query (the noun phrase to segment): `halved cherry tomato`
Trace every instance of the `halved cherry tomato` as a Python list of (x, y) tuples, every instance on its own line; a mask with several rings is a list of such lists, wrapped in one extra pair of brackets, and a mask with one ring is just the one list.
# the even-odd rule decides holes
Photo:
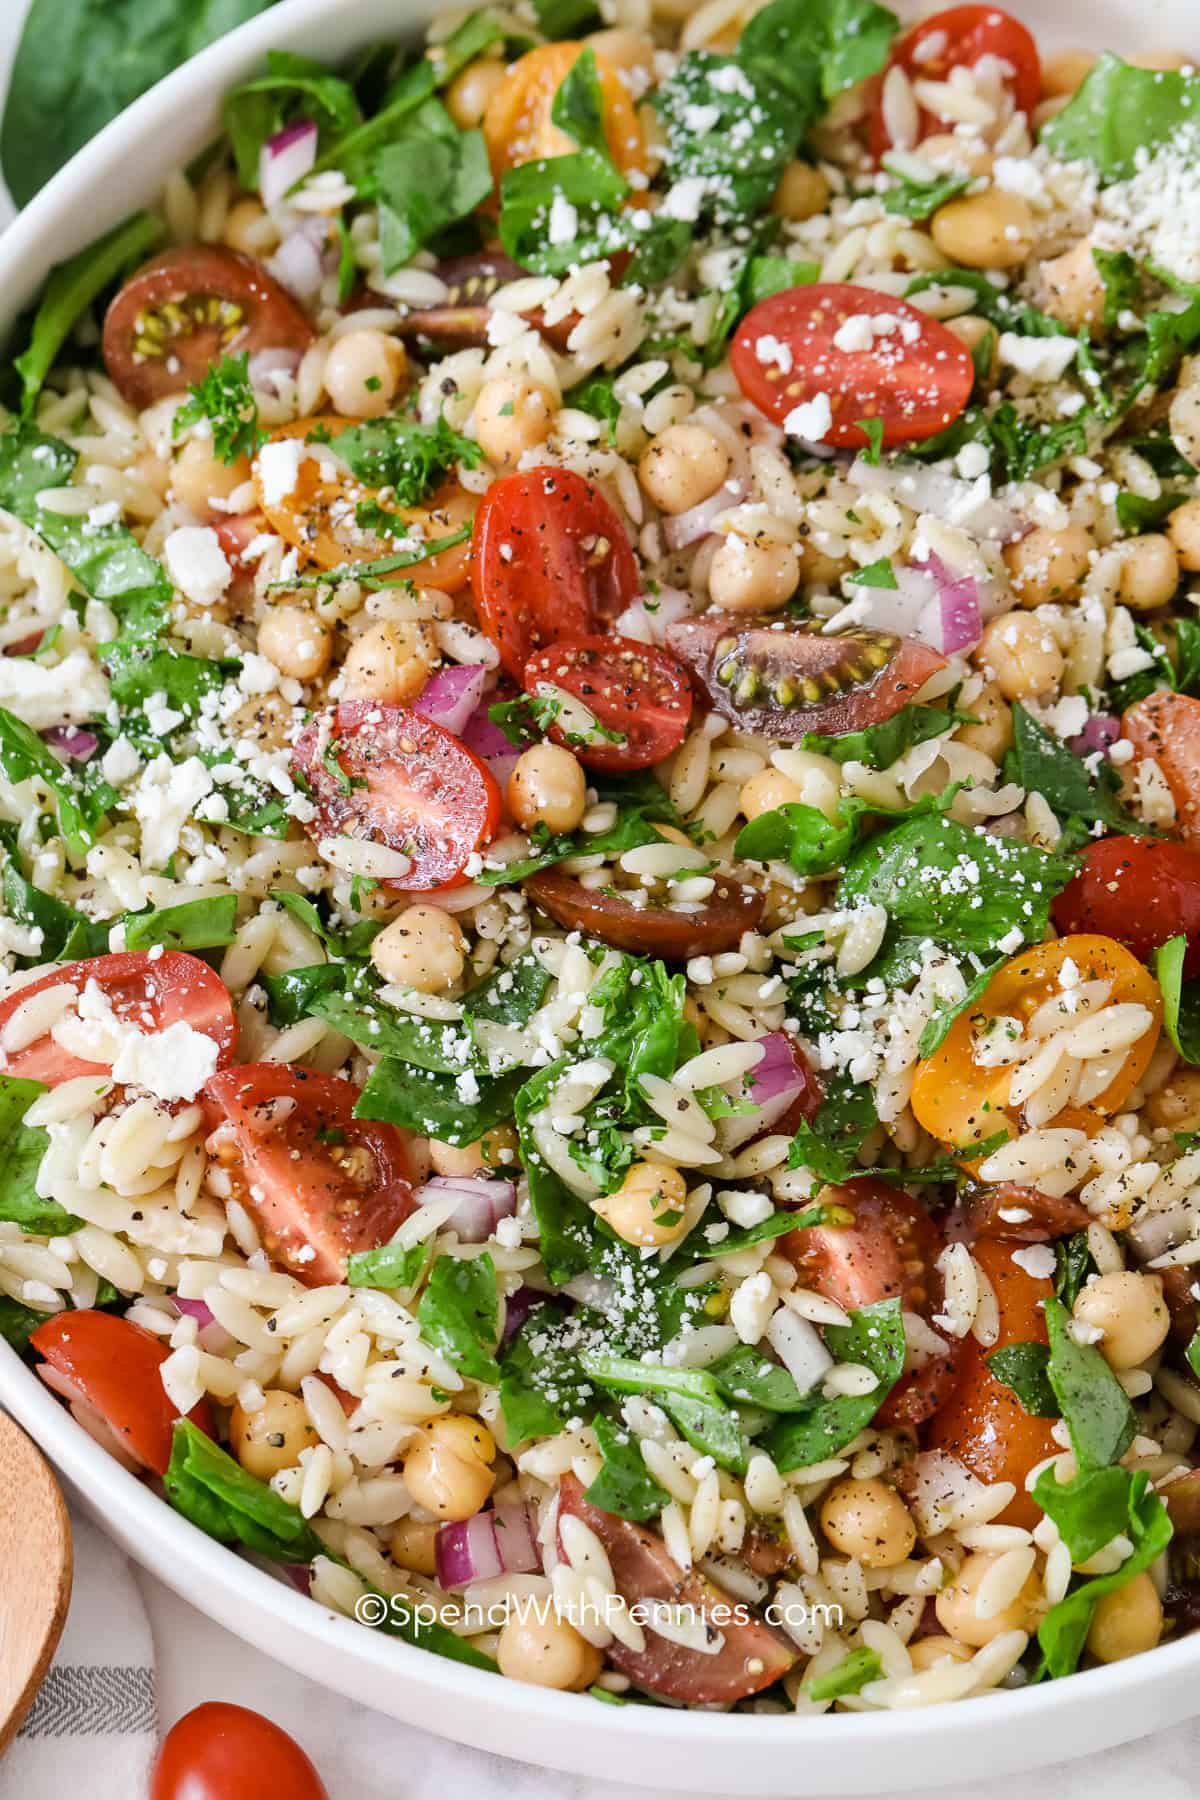
[[(579, 147), (575, 140), (552, 121), (551, 113), (556, 93), (585, 48), (582, 43), (563, 41), (538, 46), (525, 54), (510, 68), (488, 102), (482, 126), (497, 187), (505, 171), (526, 162), (574, 153)], [(611, 157), (621, 171), (645, 168), (646, 145), (636, 111), (617, 70), (600, 54), (593, 52), (599, 81), (605, 136)]]
[[(1032, 947), (1011, 958), (992, 979), (977, 1002), (958, 1016), (938, 1050), (917, 1064), (910, 1102), (918, 1121), (942, 1142), (956, 1148), (983, 1141), (1016, 1123), (1007, 1098), (1015, 1065), (983, 1067), (975, 1061), (972, 1048), (977, 1033), (988, 1030), (990, 1020), (1009, 1018), (1028, 1020), (1043, 1003), (1062, 993), (1061, 972), (1068, 959), (1074, 964), (1081, 982), (1100, 980), (1111, 984), (1111, 1001), (1140, 1003), (1152, 1014), (1153, 1024), (1127, 1051), (1112, 1053), (1112, 1080), (1086, 1104), (1097, 1115), (1117, 1112), (1144, 1073), (1158, 1040), (1162, 1016), (1161, 992), (1146, 967), (1111, 937), (1081, 933)], [(1056, 1116), (1056, 1124), (1066, 1124), (1065, 1112)]]
[(125, 399), (138, 410), (201, 381), (211, 365), (225, 355), (277, 347), (304, 353), (316, 335), (305, 313), (263, 266), (247, 256), (217, 245), (189, 245), (162, 252), (136, 272), (115, 295), (104, 322), (102, 350), (107, 372)]
[[(173, 1425), (178, 1415), (163, 1386), (159, 1372), (169, 1353), (169, 1346), (143, 1328), (115, 1314), (87, 1309), (58, 1313), (38, 1326), (31, 1335), (31, 1344), (63, 1384), (47, 1383), (74, 1400), (95, 1409), (126, 1454), (141, 1466), (163, 1475), (170, 1461)], [(202, 1399), (188, 1416), (202, 1431), (213, 1436), (213, 1422), (207, 1399)]]
[[(1012, 75), (1006, 74), (1017, 110), (1030, 116), (1041, 96), (1041, 67), (1035, 41), (1023, 23), (998, 7), (989, 5), (959, 5), (925, 18), (894, 45), (887, 67), (900, 66), (911, 79), (945, 81), (955, 67), (972, 67), (985, 56), (992, 56), (1009, 65)], [(877, 160), (891, 145), (881, 106), (877, 107), (870, 119), (870, 147)], [(921, 108), (920, 138), (948, 127), (927, 109)]]
[(547, 467), (514, 474), (491, 484), (475, 517), (471, 574), (479, 617), (509, 673), (519, 681), (533, 652), (560, 639), (585, 636), (615, 619), (636, 596), (640, 583), (637, 565), (621, 522), (597, 487), (572, 471)]
[(210, 1702), (197, 1707), (177, 1721), (165, 1737), (152, 1773), (150, 1800), (329, 1800), (328, 1791), (309, 1758), (286, 1732), (262, 1715), (234, 1704)]
[(494, 836), (501, 816), (501, 793), (488, 767), (448, 731), (413, 710), (371, 702), (344, 702), (315, 716), (296, 740), (292, 763), (307, 783), (318, 812), (304, 827), (316, 841), (345, 836), (381, 844), (409, 856), (411, 866), (403, 876), (385, 878), (385, 885), (404, 891), (426, 891), (458, 884), (468, 859)]
[(657, 764), (679, 747), (685, 737), (693, 706), (693, 693), (687, 671), (665, 652), (613, 633), (602, 637), (567, 638), (536, 652), (524, 668), (523, 685), (528, 694), (552, 697), (557, 689), (580, 700), (604, 729), (621, 734), (622, 742), (577, 743), (555, 722), (548, 732), (553, 741), (571, 746), (581, 763), (600, 770), (621, 771), (646, 768)]
[[(919, 1203), (900, 1190), (869, 1176), (823, 1188), (819, 1203), (836, 1212), (839, 1221), (798, 1229), (780, 1240), (781, 1252), (796, 1265), (803, 1283), (851, 1310), (899, 1296), (905, 1309), (931, 1319), (942, 1304), (942, 1282), (935, 1265), (943, 1245), (937, 1227)], [(947, 1350), (904, 1375), (884, 1401), (877, 1416), (886, 1426), (913, 1426), (930, 1417), (953, 1387), (961, 1341), (947, 1338)]]
[(1200, 700), (1165, 690), (1157, 690), (1128, 709), (1122, 717), (1122, 737), (1133, 743), (1137, 757), (1152, 757), (1158, 764), (1176, 802), (1178, 834), (1187, 840), (1200, 840)]
[(578, 930), (613, 947), (677, 962), (735, 948), (744, 932), (755, 929), (762, 914), (765, 899), (760, 891), (721, 878), (711, 898), (694, 912), (685, 913), (667, 906), (639, 905), (617, 893), (608, 893), (588, 888), (556, 867), (529, 876), (523, 884), (525, 892), (548, 915), (567, 930)]
[(958, 1384), (923, 1432), (924, 1447), (952, 1454), (985, 1483), (1008, 1481), (1016, 1485), (1016, 1496), (998, 1519), (1031, 1529), (1043, 1515), (1023, 1485), (1030, 1469), (1059, 1449), (1051, 1431), (1055, 1421), (1029, 1414), (1013, 1390), (994, 1376), (984, 1360), (995, 1349), (1022, 1342), (1048, 1342), (1042, 1303), (1055, 1292), (1051, 1280), (1034, 1277), (1014, 1261), (1014, 1245), (985, 1238), (975, 1244), (972, 1255), (992, 1285), (999, 1308), (999, 1333), (995, 1344), (985, 1351), (972, 1336), (962, 1341)]
[[(901, 299), (847, 283), (819, 283), (785, 290), (756, 304), (741, 323), (730, 349), (731, 368), (744, 395), (776, 424), (784, 426), (795, 409), (818, 395), (828, 396), (833, 422), (820, 434), (821, 442), (843, 448), (865, 449), (870, 441), (861, 421), (880, 420), (886, 447), (915, 442), (937, 434), (959, 416), (968, 402), (976, 374), (969, 350), (942, 324)], [(842, 349), (837, 340), (847, 322), (862, 320), (868, 348)]]
[[(231, 998), (223, 982), (203, 959), (184, 952), (166, 951), (156, 957), (148, 952), (115, 953), (64, 964), (38, 979), (10, 993), (0, 1004), (0, 1040), (16, 1009), (36, 995), (55, 987), (69, 985), (79, 992), (94, 982), (109, 1001), (115, 1015), (146, 1033), (159, 1033), (180, 1022), (212, 1038), (218, 1047), (217, 1068), (231, 1062), (238, 1033)], [(109, 1067), (83, 1059), (63, 1049), (46, 1033), (22, 1048), (2, 1057), (4, 1073), (54, 1086), (80, 1075), (108, 1077)]]
[(348, 1082), (285, 1064), (261, 1063), (237, 1067), (211, 1080), (203, 1094), (208, 1114), (228, 1126), (218, 1137), (218, 1158), (225, 1163), (239, 1198), (260, 1224), (267, 1254), (307, 1285), (317, 1286), (343, 1279), (348, 1256), (384, 1244), (413, 1209), (410, 1162), (405, 1134), (389, 1124), (356, 1119), (353, 1110), (360, 1091)]
[(908, 703), (933, 672), (945, 666), (945, 657), (918, 641), (860, 628), (828, 635), (792, 623), (775, 624), (731, 613), (710, 613), (670, 624), (666, 634), (668, 649), (688, 665), (707, 692), (713, 708), (744, 730), (788, 741), (800, 740), (808, 731), (830, 736), (860, 730), (890, 717)]
[[(268, 491), (258, 462), (253, 470), (256, 495), (271, 528), (288, 543), (299, 549), (306, 560), (327, 569), (397, 554), (397, 541), (356, 523), (356, 506), (374, 499), (377, 490), (355, 479), (328, 446), (317, 440), (301, 461), (293, 485), (281, 495)], [(476, 500), (450, 480), (419, 507), (385, 507), (407, 525), (419, 525), (424, 543), (449, 537), (473, 520)], [(411, 579), (453, 594), (466, 585), (470, 555), (469, 540), (396, 572), (395, 582)], [(331, 415), (301, 419), (281, 427), (272, 434), (273, 441), (310, 438), (315, 431), (336, 437), (353, 422)]]
[(686, 1571), (671, 1558), (661, 1537), (653, 1531), (590, 1504), (576, 1475), (568, 1472), (559, 1485), (559, 1514), (580, 1518), (597, 1535), (609, 1559), (616, 1589), (628, 1604), (662, 1602), (688, 1610), (698, 1617), (714, 1611), (710, 1634), (724, 1640), (713, 1653), (686, 1648), (646, 1627), (644, 1649), (635, 1653), (615, 1639), (606, 1652), (608, 1660), (641, 1689), (670, 1700), (699, 1705), (726, 1705), (773, 1685), (795, 1664), (797, 1652), (790, 1644), (768, 1627), (745, 1601), (739, 1601), (695, 1571)]
[(969, 1190), (952, 1217), (956, 1228), (954, 1235), (971, 1242), (981, 1236), (1028, 1244), (1044, 1242), (1087, 1228), (1093, 1221), (1092, 1216), (1077, 1200), (1046, 1194), (1035, 1188), (1012, 1182), (1002, 1182)]
[(233, 572), (226, 598), (236, 605), (252, 599), (254, 590), (254, 563), (245, 561), (245, 552), (249, 545), (267, 530), (267, 521), (262, 513), (257, 510), (240, 514), (215, 516), (211, 521), (212, 528)]
[(1147, 963), (1156, 948), (1178, 934), (1190, 940), (1183, 971), (1189, 976), (1200, 975), (1200, 852), (1177, 843), (1132, 836), (1112, 836), (1094, 842), (1083, 851), (1079, 873), (1055, 900), (1051, 912), (1060, 933), (1095, 932), (1116, 939)]

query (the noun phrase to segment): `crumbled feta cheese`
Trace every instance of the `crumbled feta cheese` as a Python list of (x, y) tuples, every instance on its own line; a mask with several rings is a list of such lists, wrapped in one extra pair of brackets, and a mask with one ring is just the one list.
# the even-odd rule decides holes
[(555, 194), (550, 209), (547, 225), (547, 234), (549, 242), (555, 246), (572, 242), (578, 236), (578, 217), (577, 210), (560, 191)]
[(784, 429), (788, 434), (813, 442), (821, 442), (832, 424), (832, 408), (828, 394), (818, 393), (809, 400), (801, 403), (791, 410), (784, 420)]
[(299, 477), (300, 466), (308, 449), (299, 437), (272, 441), (262, 446), (257, 455), (257, 470), (264, 505), (268, 507), (277, 506), (295, 491)]
[(210, 527), (180, 527), (169, 534), (164, 545), (164, 559), (173, 583), (188, 599), (201, 606), (211, 606), (225, 593), (232, 576), (231, 567), (215, 531)]
[(0, 705), (15, 714), (36, 731), (64, 724), (80, 724), (105, 711), (109, 703), (109, 685), (103, 673), (85, 650), (72, 650), (59, 664), (50, 666), (29, 657), (0, 656)]
[(217, 1070), (218, 1045), (213, 1038), (192, 1028), (183, 1021), (176, 1021), (163, 1031), (145, 1034), (135, 1029), (125, 1038), (113, 1067), (113, 1080), (137, 1084), (164, 1101), (191, 1100)]
[(1056, 1264), (1054, 1251), (1047, 1244), (1035, 1244), (1013, 1251), (1011, 1260), (1034, 1279), (1049, 1279), (1054, 1275)]
[(1078, 343), (1075, 338), (1066, 336), (1026, 337), (1014, 332), (1001, 332), (998, 347), (1001, 361), (1036, 383), (1048, 383), (1060, 379), (1077, 353)]

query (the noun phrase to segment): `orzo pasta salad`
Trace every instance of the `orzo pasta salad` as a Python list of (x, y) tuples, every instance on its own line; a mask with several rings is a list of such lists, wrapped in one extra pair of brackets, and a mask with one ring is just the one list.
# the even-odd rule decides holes
[(53, 274), (14, 365), (0, 446), (1, 1329), (89, 1430), (199, 1528), (276, 1565), (324, 1605), (473, 1666), (610, 1701), (810, 1713), (921, 1706), (1119, 1660), (1200, 1622), (1200, 1335), (1200, 483), (1200, 77), (1182, 56), (1046, 55), (1005, 11), (967, 4), (906, 26), (872, 0), (526, 0), (440, 21), (417, 52), (386, 44), (337, 71), (282, 51), (224, 102), (225, 137), (141, 212)]

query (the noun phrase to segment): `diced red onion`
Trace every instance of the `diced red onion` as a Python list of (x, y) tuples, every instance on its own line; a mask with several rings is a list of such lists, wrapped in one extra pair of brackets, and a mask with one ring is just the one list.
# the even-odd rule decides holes
[[(414, 703), (414, 710), (457, 736), (461, 737), (480, 704), (488, 671), (484, 665), (456, 665), (440, 671), (429, 680)], [(506, 751), (512, 747), (504, 740)]]
[(477, 705), (466, 722), (460, 734), (465, 747), (485, 762), (501, 789), (505, 789), (515, 767), (519, 754), (505, 734), (488, 718), (488, 706), (497, 696), (493, 694)]
[(449, 1194), (457, 1194), (459, 1203), (445, 1222), (466, 1242), (482, 1242), (490, 1237), (500, 1219), (514, 1214), (517, 1202), (515, 1182), (479, 1177), (434, 1177), (415, 1191), (414, 1197), (421, 1206)]
[(96, 733), (81, 728), (65, 726), (56, 726), (41, 732), (43, 739), (52, 750), (71, 761), (86, 761), (94, 754), (100, 743)]
[(508, 1573), (532, 1573), (540, 1570), (541, 1562), (531, 1527), (527, 1508), (524, 1502), (518, 1501), (495, 1506), (492, 1513), (496, 1542), (504, 1569)]
[(746, 1078), (747, 1097), (756, 1107), (756, 1112), (732, 1116), (724, 1122), (722, 1141), (725, 1148), (734, 1149), (768, 1132), (808, 1093), (816, 1106), (820, 1103), (820, 1089), (799, 1048), (786, 1032), (775, 1031), (756, 1040), (763, 1048), (763, 1057)]
[(300, 1592), (307, 1596), (311, 1593), (311, 1565), (306, 1563), (295, 1564), (291, 1563), (280, 1563), (275, 1566), (287, 1581)]
[(321, 245), (306, 226), (302, 226), (285, 237), (268, 264), (269, 270), (288, 291), (301, 301), (314, 299), (321, 288), (324, 274)]
[(939, 602), (941, 611), (942, 651), (948, 655), (973, 648), (980, 641), (982, 634), (982, 621), (979, 596), (975, 580), (969, 575), (939, 584)]
[(194, 1318), (201, 1330), (214, 1323), (214, 1315), (204, 1300), (183, 1298), (177, 1294), (173, 1296), (175, 1305), (180, 1312)]
[(506, 1343), (515, 1336), (531, 1313), (548, 1298), (545, 1293), (527, 1285), (522, 1285), (515, 1293), (507, 1298), (505, 1312), (505, 1320), (502, 1335), (502, 1342)]
[(285, 127), (265, 142), (260, 151), (259, 168), (259, 188), (263, 205), (269, 208), (282, 199), (294, 185), (307, 175), (316, 161), (318, 142), (318, 127), (309, 120), (301, 119)]
[(745, 500), (749, 491), (747, 484), (739, 479), (723, 483), (716, 493), (683, 513), (664, 519), (662, 527), (664, 542), (669, 550), (677, 551), (696, 543), (711, 533), (713, 520), (723, 512)]
[(492, 1512), (481, 1512), (465, 1520), (445, 1523), (440, 1526), (435, 1538), (435, 1556), (437, 1579), (443, 1589), (450, 1590), (477, 1581), (491, 1579), (503, 1573), (504, 1567)]
[(1067, 740), (1069, 748), (1079, 755), (1087, 755), (1098, 751), (1105, 752), (1120, 736), (1120, 720), (1113, 715), (1102, 713), (1094, 713), (1089, 716), (1081, 733)]

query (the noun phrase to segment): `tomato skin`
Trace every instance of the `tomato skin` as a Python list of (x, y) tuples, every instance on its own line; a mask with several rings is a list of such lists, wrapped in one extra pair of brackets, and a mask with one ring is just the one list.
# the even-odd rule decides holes
[[(1041, 65), (1035, 41), (1022, 23), (997, 6), (960, 4), (926, 18), (895, 43), (887, 67), (899, 66), (911, 77), (944, 80), (955, 66), (971, 67), (985, 55), (994, 55), (1013, 66), (1011, 86), (1016, 109), (1030, 116), (1041, 97)], [(892, 144), (878, 103), (870, 118), (869, 137), (871, 151), (877, 160)], [(946, 127), (926, 109), (921, 109), (920, 139)], [(936, 55), (929, 56), (926, 48), (936, 33), (946, 40)]]
[[(525, 277), (526, 271), (498, 250), (489, 248), (474, 254), (438, 260), (433, 271), (449, 290), (445, 300), (436, 307), (416, 309), (406, 314), (396, 329), (399, 336), (424, 338), (448, 349), (488, 347), (489, 299), (504, 284)], [(576, 311), (548, 326), (540, 307), (521, 316), (555, 348), (563, 351), (580, 316)], [(364, 304), (375, 304), (368, 296)]]
[(511, 475), (491, 484), (476, 513), (473, 539), (471, 577), (481, 624), (498, 649), (505, 668), (519, 682), (533, 652), (560, 639), (587, 636), (616, 618), (637, 595), (641, 580), (622, 522), (597, 487), (572, 471), (546, 467)]
[[(158, 957), (146, 952), (119, 952), (65, 964), (0, 1000), (0, 1034), (20, 1003), (47, 989), (67, 983), (80, 992), (90, 981), (96, 982), (108, 998), (116, 1015), (154, 1033), (181, 1021), (213, 1038), (218, 1046), (218, 1068), (232, 1060), (238, 1033), (230, 995), (218, 976), (201, 958), (185, 952), (165, 951)], [(48, 1034), (3, 1059), (4, 1073), (54, 1086), (82, 1074), (108, 1078), (109, 1068), (82, 1059), (62, 1050)]]
[(1122, 718), (1121, 737), (1133, 743), (1136, 756), (1156, 759), (1176, 803), (1178, 834), (1188, 841), (1200, 841), (1200, 700), (1165, 690), (1157, 690), (1127, 709)]
[(567, 930), (579, 930), (615, 948), (676, 961), (736, 948), (743, 932), (755, 929), (765, 906), (761, 892), (731, 881), (721, 881), (711, 900), (694, 913), (683, 913), (667, 907), (637, 907), (620, 895), (584, 888), (582, 884), (556, 867), (528, 876), (522, 887), (541, 909)]
[(591, 1505), (574, 1473), (566, 1474), (559, 1485), (559, 1514), (579, 1517), (597, 1534), (609, 1558), (616, 1588), (629, 1603), (658, 1600), (702, 1612), (720, 1606), (725, 1609), (719, 1627), (726, 1641), (714, 1655), (683, 1648), (648, 1630), (645, 1649), (634, 1653), (615, 1639), (606, 1652), (607, 1660), (628, 1675), (637, 1687), (665, 1698), (698, 1705), (726, 1704), (771, 1686), (795, 1664), (797, 1651), (758, 1618), (754, 1611), (693, 1570), (686, 1572), (669, 1556), (662, 1538), (652, 1530)]
[(1051, 1432), (1055, 1420), (1029, 1415), (1015, 1393), (991, 1373), (984, 1359), (992, 1350), (1023, 1341), (1048, 1342), (1042, 1302), (1054, 1295), (1053, 1282), (1033, 1277), (1013, 1261), (1014, 1245), (983, 1237), (974, 1246), (973, 1255), (992, 1285), (999, 1306), (1000, 1328), (996, 1343), (985, 1352), (972, 1336), (962, 1341), (958, 1384), (923, 1432), (923, 1446), (955, 1456), (983, 1482), (1011, 1481), (1017, 1494), (998, 1520), (1032, 1529), (1043, 1514), (1023, 1485), (1029, 1470), (1060, 1449)]
[[(47, 1363), (79, 1388), (85, 1400), (96, 1408), (131, 1455), (145, 1467), (162, 1476), (168, 1469), (176, 1411), (162, 1386), (160, 1371), (170, 1347), (141, 1327), (117, 1315), (90, 1309), (58, 1313), (34, 1329), (30, 1342)], [(202, 1399), (188, 1416), (205, 1434), (216, 1436), (208, 1400)]]
[[(316, 335), (304, 312), (276, 280), (254, 259), (218, 245), (189, 245), (166, 250), (144, 265), (123, 285), (108, 308), (103, 330), (102, 352), (106, 370), (126, 401), (139, 410), (200, 380), (221, 356), (266, 348), (284, 348), (304, 353)], [(191, 305), (214, 297), (227, 303), (235, 315), (214, 324), (190, 312)], [(170, 320), (183, 318), (191, 330), (177, 336), (169, 330), (151, 340), (144, 327), (170, 305)], [(161, 342), (164, 348), (159, 356), (138, 355), (138, 340)]]
[[(1012, 1182), (1003, 1182), (970, 1190), (958, 1209), (962, 1235), (966, 1242), (985, 1237), (1027, 1244), (1044, 1242), (1085, 1229), (1094, 1221), (1086, 1208), (1071, 1198), (1048, 1195), (1035, 1188)], [(1026, 1218), (1005, 1218), (1004, 1213), (1026, 1213)]]
[(744, 730), (796, 742), (810, 731), (829, 736), (862, 729), (895, 715), (946, 660), (940, 653), (915, 640), (863, 629), (828, 635), (801, 627), (747, 619), (745, 615), (716, 612), (678, 620), (667, 628), (667, 648), (690, 668), (708, 695), (712, 708)]
[[(847, 283), (817, 283), (786, 290), (757, 303), (740, 324), (730, 350), (731, 367), (743, 395), (778, 425), (782, 426), (795, 408), (818, 394), (827, 395), (834, 416), (821, 441), (841, 448), (866, 449), (870, 441), (860, 421), (879, 418), (883, 427), (882, 443), (887, 447), (924, 440), (945, 428), (965, 409), (976, 375), (969, 350), (943, 325), (902, 300)], [(900, 321), (885, 334), (874, 337), (870, 349), (842, 350), (834, 341), (845, 321), (866, 316)], [(765, 362), (760, 349), (772, 340), (787, 353)]]
[(582, 701), (603, 727), (623, 734), (624, 743), (572, 744), (556, 722), (547, 733), (555, 742), (568, 746), (586, 767), (618, 772), (655, 766), (679, 747), (686, 734), (693, 708), (693, 692), (686, 669), (664, 652), (617, 634), (561, 640), (530, 658), (523, 673), (523, 687), (531, 695), (560, 689)]
[(1141, 960), (1148, 963), (1154, 950), (1173, 936), (1183, 934), (1190, 940), (1183, 970), (1188, 977), (1200, 974), (1200, 852), (1177, 843), (1132, 836), (1113, 836), (1092, 843), (1082, 854), (1080, 871), (1053, 903), (1052, 918), (1062, 933), (1097, 933), (1112, 937), (1132, 951)]
[[(574, 140), (551, 120), (551, 111), (557, 91), (586, 47), (579, 42), (561, 41), (537, 46), (515, 62), (488, 101), (482, 125), (497, 187), (505, 171), (526, 162), (572, 153), (578, 148)], [(612, 161), (623, 171), (644, 167), (645, 143), (638, 118), (619, 73), (603, 55), (593, 51), (600, 91), (605, 136)]]
[[(316, 842), (343, 834), (375, 842), (410, 855), (412, 867), (402, 876), (386, 878), (383, 885), (402, 891), (431, 891), (459, 884), (468, 858), (495, 835), (501, 816), (501, 793), (489, 768), (446, 729), (410, 709), (364, 701), (342, 702), (318, 715), (304, 729), (294, 747), (293, 764), (306, 780), (317, 808), (317, 815), (304, 826)], [(329, 765), (334, 762), (342, 773), (340, 781)]]
[(329, 1793), (311, 1760), (286, 1732), (261, 1714), (231, 1703), (207, 1702), (180, 1718), (165, 1737), (152, 1774), (149, 1800), (329, 1800)]
[(232, 1155), (227, 1165), (243, 1204), (259, 1222), (267, 1254), (306, 1285), (315, 1286), (342, 1280), (349, 1255), (386, 1243), (413, 1208), (410, 1161), (405, 1134), (389, 1124), (354, 1118), (359, 1091), (351, 1083), (285, 1064), (261, 1063), (239, 1066), (215, 1078), (205, 1087), (204, 1104), (211, 1120), (225, 1123)]

